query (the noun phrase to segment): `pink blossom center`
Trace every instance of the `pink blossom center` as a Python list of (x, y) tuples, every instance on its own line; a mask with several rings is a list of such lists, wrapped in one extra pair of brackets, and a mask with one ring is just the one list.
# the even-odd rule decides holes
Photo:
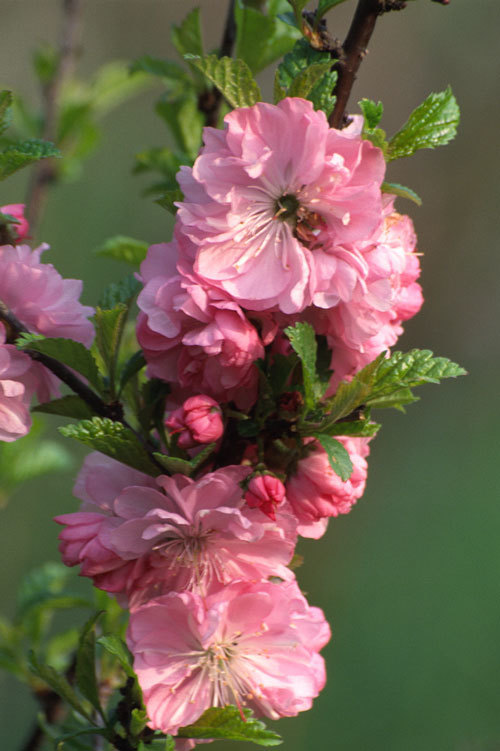
[(191, 590), (195, 589), (200, 592), (206, 592), (213, 580), (223, 580), (223, 565), (215, 547), (211, 545), (210, 540), (215, 530), (202, 530), (191, 526), (184, 529), (179, 528), (177, 533), (172, 529), (163, 537), (157, 541), (153, 549), (157, 553), (168, 560), (168, 570), (174, 570), (180, 567), (187, 569), (189, 578), (186, 584), (186, 589)]

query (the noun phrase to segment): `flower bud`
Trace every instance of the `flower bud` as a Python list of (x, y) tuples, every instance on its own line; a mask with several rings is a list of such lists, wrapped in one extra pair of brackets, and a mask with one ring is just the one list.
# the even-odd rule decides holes
[(221, 410), (217, 402), (205, 394), (188, 398), (181, 407), (172, 413), (165, 423), (172, 434), (178, 434), (178, 445), (184, 449), (192, 448), (199, 444), (207, 444), (218, 440), (223, 434), (223, 426)]
[(28, 235), (29, 229), (29, 225), (24, 215), (25, 204), (8, 204), (0, 207), (0, 213), (12, 217), (17, 221), (8, 224), (9, 233), (12, 237), (13, 243), (7, 243), (10, 244), (17, 244), (23, 241)]
[(245, 497), (246, 503), (252, 508), (260, 508), (261, 511), (273, 520), (275, 520), (275, 508), (280, 505), (284, 499), (285, 493), (285, 488), (282, 482), (275, 476), (268, 474), (263, 475), (255, 476), (250, 480)]

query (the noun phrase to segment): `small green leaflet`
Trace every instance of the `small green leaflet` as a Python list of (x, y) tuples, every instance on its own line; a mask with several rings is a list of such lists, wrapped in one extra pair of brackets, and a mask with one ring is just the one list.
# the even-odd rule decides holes
[(316, 19), (318, 20), (328, 11), (332, 8), (346, 0), (320, 0), (316, 14)]
[(168, 456), (157, 452), (153, 454), (155, 458), (169, 473), (174, 474), (180, 473), (189, 476), (195, 473), (198, 468), (202, 465), (214, 450), (216, 446), (214, 442), (205, 446), (192, 460), (187, 460), (177, 457)]
[(339, 441), (329, 435), (315, 432), (314, 436), (318, 441), (326, 452), (330, 465), (333, 470), (344, 482), (348, 480), (352, 473), (353, 467), (348, 451), (344, 447)]
[(461, 376), (467, 374), (464, 369), (446, 358), (434, 357), (431, 351), (414, 349), (407, 353), (395, 352), (387, 359), (382, 360), (377, 369), (370, 394), (367, 400), (367, 404), (373, 399), (382, 396), (386, 396), (402, 388), (411, 388), (428, 383), (437, 383), (444, 378)]
[(36, 139), (29, 139), (25, 141), (13, 143), (0, 151), (0, 180), (3, 180), (20, 169), (36, 162), (42, 159), (53, 157), (60, 158), (62, 155), (58, 148), (52, 143)]
[(172, 41), (177, 51), (181, 57), (187, 54), (203, 57), (203, 47), (201, 34), (200, 15), (200, 8), (195, 8), (190, 12), (179, 26), (173, 26), (171, 34)]
[(298, 28), (302, 28), (302, 12), (309, 0), (287, 0), (293, 9)]
[(98, 255), (112, 258), (116, 260), (125, 262), (135, 267), (139, 267), (146, 256), (148, 248), (148, 244), (125, 236), (115, 236), (110, 238), (94, 252)]
[[(330, 70), (334, 62), (328, 52), (322, 52), (313, 48), (305, 38), (297, 41), (292, 51), (286, 55), (276, 71), (275, 84), (275, 103), (279, 101), (286, 96), (301, 96), (312, 101), (316, 110), (322, 110), (328, 116), (333, 109), (335, 102), (335, 97), (331, 94), (337, 79), (337, 73)], [(312, 67), (311, 73), (305, 72)]]
[(51, 414), (78, 419), (90, 419), (94, 416), (94, 412), (83, 399), (75, 395), (66, 395), (66, 396), (47, 402), (32, 407), (32, 412), (38, 412), (47, 414)]
[(119, 303), (115, 307), (110, 310), (104, 310), (99, 307), (96, 308), (95, 318), (96, 330), (96, 345), (103, 360), (109, 380), (109, 391), (111, 399), (115, 399), (117, 395), (116, 390), (116, 372), (119, 352), (121, 341), (129, 310), (128, 306), (124, 303)]
[(119, 281), (110, 283), (106, 288), (99, 302), (99, 307), (105, 310), (111, 310), (121, 303), (125, 303), (126, 305), (130, 305), (133, 299), (142, 289), (142, 284), (136, 279), (134, 275), (130, 275)]
[(259, 86), (253, 77), (250, 69), (246, 63), (242, 60), (225, 57), (219, 58), (215, 55), (209, 55), (205, 57), (199, 57), (192, 55), (185, 55), (185, 59), (201, 71), (210, 82), (218, 88), (231, 106), (235, 108), (253, 105), (261, 100), (261, 94)]
[(175, 204), (184, 200), (184, 195), (180, 189), (165, 190), (155, 201), (155, 202), (170, 213), (175, 215), (177, 211), (177, 207)]
[(280, 736), (267, 728), (262, 722), (253, 718), (251, 711), (247, 708), (242, 709), (245, 719), (241, 717), (240, 710), (235, 706), (230, 705), (225, 707), (211, 708), (205, 711), (201, 717), (192, 725), (179, 729), (177, 737), (183, 738), (214, 739), (223, 739), (241, 741), (251, 741), (259, 745), (268, 747), (281, 744), (282, 740)]
[(92, 723), (91, 715), (83, 705), (75, 692), (65, 677), (56, 672), (51, 666), (39, 663), (33, 652), (30, 652), (28, 660), (30, 670), (47, 684), (62, 698), (81, 715), (91, 723)]
[(372, 100), (364, 98), (358, 102), (358, 104), (363, 114), (365, 127), (370, 130), (376, 128), (382, 118), (383, 112), (383, 105), (380, 101), (376, 103)]
[(314, 329), (308, 323), (300, 322), (291, 327), (287, 327), (284, 332), (289, 339), (292, 347), (299, 357), (302, 365), (305, 403), (308, 409), (313, 409), (317, 402), (322, 396), (326, 388), (327, 384), (320, 380), (316, 370), (317, 348), (317, 343)]
[(117, 658), (120, 664), (124, 670), (127, 676), (135, 678), (135, 674), (132, 666), (133, 662), (132, 656), (123, 640), (113, 634), (108, 634), (98, 638), (97, 643), (101, 645), (108, 652)]
[(160, 469), (153, 462), (134, 433), (120, 422), (116, 422), (106, 418), (95, 417), (91, 420), (83, 420), (78, 423), (58, 428), (65, 437), (73, 438), (100, 452), (149, 475), (156, 476), (160, 473)]
[(412, 113), (403, 128), (390, 139), (387, 154), (388, 160), (409, 156), (419, 149), (424, 148), (432, 148), (449, 143), (455, 137), (460, 117), (460, 110), (450, 87), (439, 93), (433, 93), (418, 107)]
[(270, 10), (265, 14), (245, 3), (241, 0), (236, 0), (235, 7), (235, 19), (237, 27), (235, 57), (244, 60), (254, 75), (288, 52), (293, 47), (294, 43), (300, 36), (298, 30), (284, 23), (272, 14)]

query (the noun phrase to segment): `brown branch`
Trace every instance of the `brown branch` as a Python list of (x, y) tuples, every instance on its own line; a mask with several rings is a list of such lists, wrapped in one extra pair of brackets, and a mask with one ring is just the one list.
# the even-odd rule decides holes
[[(42, 88), (43, 103), (44, 125), (41, 136), (45, 140), (55, 142), (57, 138), (58, 115), (59, 109), (61, 88), (73, 69), (79, 45), (82, 0), (62, 0), (63, 6), (63, 25), (59, 50), (59, 60), (54, 74), (49, 82)], [(48, 159), (38, 163), (34, 168), (26, 196), (27, 212), (27, 218), (30, 225), (32, 235), (36, 235), (36, 229), (47, 200), (49, 188), (57, 180), (57, 170), (54, 160)]]
[[(198, 101), (198, 109), (205, 115), (205, 125), (217, 128), (220, 109), (223, 97), (220, 91), (214, 87), (200, 94)], [(228, 7), (223, 35), (219, 51), (219, 57), (231, 56), (236, 38), (236, 26), (234, 14), (235, 0), (230, 0)]]

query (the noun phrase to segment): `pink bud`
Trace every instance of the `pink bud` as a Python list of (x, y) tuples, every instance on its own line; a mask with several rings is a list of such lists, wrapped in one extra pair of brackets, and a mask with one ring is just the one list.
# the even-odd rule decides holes
[(207, 444), (218, 440), (223, 433), (223, 425), (220, 407), (216, 401), (205, 395), (191, 397), (184, 402), (183, 406), (173, 412), (165, 423), (172, 434), (179, 434), (178, 445), (185, 449), (192, 448), (199, 444)]
[(249, 482), (247, 491), (245, 495), (245, 502), (252, 508), (260, 508), (260, 510), (275, 521), (275, 509), (283, 501), (285, 494), (285, 488), (282, 482), (278, 478), (268, 474), (253, 477)]
[(11, 216), (19, 222), (11, 225), (9, 225), (13, 234), (14, 234), (16, 243), (22, 242), (28, 235), (29, 231), (29, 225), (24, 216), (25, 204), (8, 204), (0, 207), (0, 213), (6, 214)]

